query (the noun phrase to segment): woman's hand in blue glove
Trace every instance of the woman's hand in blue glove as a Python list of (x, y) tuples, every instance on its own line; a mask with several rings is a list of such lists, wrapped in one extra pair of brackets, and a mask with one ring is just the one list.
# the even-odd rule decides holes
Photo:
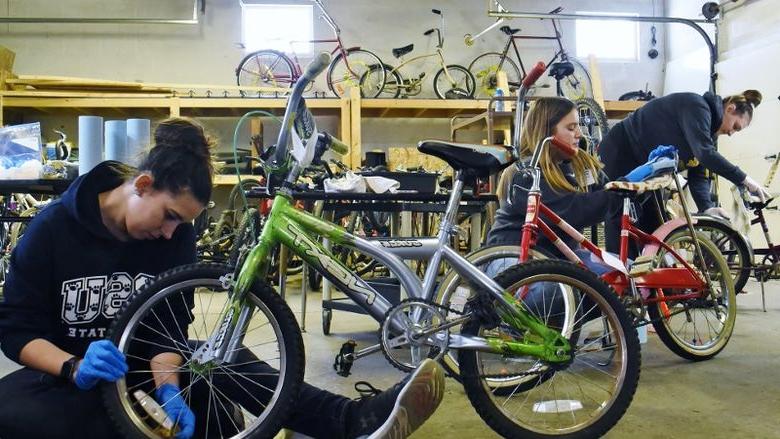
[(165, 383), (156, 390), (156, 398), (174, 424), (179, 426), (179, 431), (174, 438), (178, 439), (189, 439), (194, 435), (195, 425), (195, 415), (187, 405), (181, 395), (181, 391), (175, 384)]
[(648, 161), (652, 161), (654, 159), (663, 156), (674, 159), (674, 155), (677, 151), (677, 147), (670, 145), (659, 145), (653, 150), (649, 153)]
[(101, 380), (114, 382), (123, 377), (126, 373), (128, 369), (124, 356), (110, 340), (100, 340), (91, 343), (88, 348), (83, 360), (80, 363), (74, 377), (74, 382), (76, 386), (83, 390), (87, 390), (93, 387)]

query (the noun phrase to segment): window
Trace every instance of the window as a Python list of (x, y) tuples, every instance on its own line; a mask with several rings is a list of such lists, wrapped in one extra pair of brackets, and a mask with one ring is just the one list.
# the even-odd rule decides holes
[(313, 38), (313, 9), (311, 5), (250, 4), (242, 2), (242, 29), (243, 43), (247, 51), (253, 51), (261, 49), (274, 49), (290, 53), (292, 48), (296, 53), (305, 55), (312, 53), (312, 44), (307, 42)]
[[(593, 53), (599, 60), (614, 61), (639, 61), (638, 32), (638, 23), (633, 21), (611, 20), (576, 20), (576, 49), (577, 57), (584, 58)], [(637, 16), (637, 14), (622, 14), (598, 12), (577, 12), (582, 14), (601, 15), (630, 16)]]

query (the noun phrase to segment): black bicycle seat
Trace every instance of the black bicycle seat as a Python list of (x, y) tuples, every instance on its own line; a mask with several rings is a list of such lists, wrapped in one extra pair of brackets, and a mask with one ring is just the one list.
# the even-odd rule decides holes
[(515, 34), (521, 30), (522, 29), (518, 28), (513, 29), (508, 26), (505, 25), (500, 28), (501, 31), (510, 36)]
[(574, 73), (574, 67), (572, 63), (568, 61), (560, 62), (554, 63), (550, 66), (549, 71), (549, 76), (553, 77), (557, 80), (560, 80)]
[(405, 54), (406, 54), (412, 51), (414, 47), (414, 44), (409, 44), (409, 45), (397, 48), (392, 49), (392, 53), (394, 57), (399, 58)]

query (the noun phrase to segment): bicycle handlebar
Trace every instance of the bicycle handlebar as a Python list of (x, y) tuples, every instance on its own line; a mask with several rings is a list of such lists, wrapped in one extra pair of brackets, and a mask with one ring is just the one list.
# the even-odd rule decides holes
[(344, 143), (338, 139), (328, 134), (327, 136), (329, 139), (330, 144), (329, 149), (330, 149), (338, 154), (343, 156), (348, 154), (349, 150), (349, 146)]
[(522, 85), (526, 88), (530, 88), (538, 79), (542, 75), (546, 69), (546, 67), (544, 63), (540, 61), (531, 70), (522, 81)]
[(303, 75), (297, 80), (289, 97), (277, 142), (275, 152), (269, 164), (270, 170), (278, 170), (285, 167), (288, 161), (287, 156), (290, 134), (290, 130), (294, 122), (291, 118), (297, 113), (302, 94), (307, 85), (329, 65), (332, 56), (326, 52), (320, 52), (306, 68)]

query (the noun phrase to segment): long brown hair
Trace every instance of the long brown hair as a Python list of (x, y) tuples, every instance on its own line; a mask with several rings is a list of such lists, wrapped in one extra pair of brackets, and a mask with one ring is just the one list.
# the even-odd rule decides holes
[[(556, 126), (559, 122), (576, 108), (575, 104), (568, 99), (556, 97), (542, 97), (535, 101), (525, 120), (520, 142), (520, 152), (521, 158), (530, 157), (541, 140), (553, 134)], [(572, 185), (566, 178), (553, 157), (552, 147), (548, 146), (542, 154), (540, 161), (540, 167), (546, 181), (554, 191), (586, 191), (588, 184), (587, 173), (589, 172), (594, 178), (603, 166), (597, 158), (581, 150), (570, 160), (575, 174), (576, 186)], [(517, 166), (510, 166), (502, 174), (498, 184), (497, 193), (499, 200), (503, 203), (508, 192), (508, 187), (518, 169)]]

